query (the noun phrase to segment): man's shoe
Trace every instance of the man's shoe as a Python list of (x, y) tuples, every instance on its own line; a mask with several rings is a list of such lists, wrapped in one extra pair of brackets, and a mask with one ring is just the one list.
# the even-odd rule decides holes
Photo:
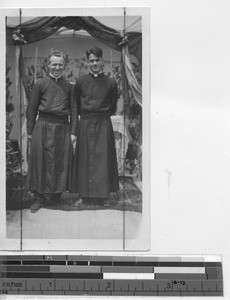
[(110, 203), (109, 199), (105, 199), (103, 205), (105, 207), (110, 207)]
[(82, 199), (79, 199), (77, 200), (73, 203), (73, 205), (75, 208), (82, 206), (83, 202)]
[(89, 206), (93, 205), (94, 201), (94, 199), (89, 197), (83, 197), (82, 199), (83, 203), (85, 206)]
[(64, 203), (62, 202), (61, 193), (57, 193), (55, 194), (51, 194), (48, 198), (47, 196), (46, 203), (49, 205), (56, 207), (63, 205)]
[(37, 200), (36, 198), (34, 202), (31, 206), (31, 213), (35, 213), (42, 207), (42, 203), (41, 199), (37, 198)]
[(93, 204), (97, 206), (105, 207), (109, 207), (110, 203), (109, 205), (109, 200), (106, 198), (95, 198)]

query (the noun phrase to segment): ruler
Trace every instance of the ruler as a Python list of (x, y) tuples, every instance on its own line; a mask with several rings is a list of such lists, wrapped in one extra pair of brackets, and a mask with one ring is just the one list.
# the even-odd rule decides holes
[(192, 257), (165, 257), (135, 256), (95, 256), (73, 255), (5, 255), (0, 257), (0, 294), (47, 295), (82, 295), (149, 296), (223, 296), (223, 286), (222, 263), (219, 259), (210, 259), (203, 257), (196, 258)]

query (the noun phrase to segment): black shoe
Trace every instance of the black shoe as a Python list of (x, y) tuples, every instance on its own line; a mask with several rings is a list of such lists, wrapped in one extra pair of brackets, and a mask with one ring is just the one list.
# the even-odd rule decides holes
[(49, 198), (47, 199), (48, 203), (52, 204), (57, 205), (57, 206), (62, 204), (62, 202), (61, 193), (57, 193), (55, 194), (51, 194)]
[(83, 197), (82, 200), (84, 205), (89, 206), (91, 206), (92, 205), (94, 201), (93, 202), (93, 198), (87, 197)]
[(33, 204), (31, 206), (31, 213), (36, 213), (42, 206), (42, 200), (39, 198), (35, 198), (35, 200)]
[(97, 206), (104, 207), (108, 207), (109, 205), (109, 200), (106, 198), (94, 198), (93, 204)]
[(110, 203), (109, 199), (105, 199), (103, 205), (105, 207), (110, 207)]
[(83, 205), (83, 203), (82, 199), (79, 199), (73, 202), (74, 209), (75, 208), (79, 207)]

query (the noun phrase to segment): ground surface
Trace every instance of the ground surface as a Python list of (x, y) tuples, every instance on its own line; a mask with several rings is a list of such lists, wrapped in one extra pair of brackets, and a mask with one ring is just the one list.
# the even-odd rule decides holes
[(142, 214), (137, 212), (124, 212), (116, 210), (65, 211), (41, 208), (37, 213), (31, 213), (29, 208), (22, 211), (22, 223), (21, 220), (21, 213), (18, 209), (17, 211), (7, 211), (7, 238), (20, 238), (22, 227), (22, 234), (24, 239), (122, 239), (125, 227), (125, 234), (126, 238), (134, 238), (137, 236), (138, 228), (141, 222)]

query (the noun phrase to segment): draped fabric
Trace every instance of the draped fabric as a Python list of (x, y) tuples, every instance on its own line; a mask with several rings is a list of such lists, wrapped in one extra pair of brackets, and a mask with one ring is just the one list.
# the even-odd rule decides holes
[[(93, 17), (37, 17), (16, 27), (7, 26), (8, 36), (12, 36), (13, 32), (18, 28), (24, 36), (24, 40), (28, 43), (32, 43), (48, 37), (58, 31), (61, 27), (65, 27), (77, 31), (83, 29), (85, 30), (96, 39), (110, 47), (116, 50), (121, 51), (122, 47), (122, 43), (123, 37), (121, 33), (111, 28), (104, 25), (98, 21)], [(138, 60), (141, 56), (141, 47), (138, 46), (138, 44), (141, 40), (141, 33), (135, 32), (128, 32), (129, 38), (130, 51), (138, 52)], [(10, 41), (8, 38), (8, 44)], [(135, 48), (138, 47), (138, 50)]]
[(136, 78), (131, 65), (128, 48), (127, 46), (124, 46), (122, 50), (122, 56), (124, 68), (128, 84), (134, 97), (134, 98), (140, 106), (142, 103), (142, 94), (141, 87), (138, 82), (137, 78)]
[(18, 75), (21, 73), (22, 64), (21, 66), (22, 60), (19, 58), (22, 57), (22, 49), (20, 46), (16, 46), (16, 50), (15, 53), (16, 57), (15, 76), (15, 80), (16, 92), (18, 104), (18, 113), (20, 116), (20, 121), (18, 125), (19, 140), (19, 144), (22, 152), (21, 152), (23, 159), (21, 167), (22, 167), (22, 173), (26, 173), (27, 171), (28, 164), (27, 163), (27, 142), (26, 121), (26, 113), (27, 99), (26, 91), (24, 87), (23, 77)]
[(25, 70), (25, 64), (23, 54), (23, 49), (22, 46), (20, 51), (19, 58), (19, 70), (21, 77), (22, 82), (25, 90), (26, 98), (29, 99), (30, 91), (28, 86), (27, 83), (26, 75)]
[(69, 22), (72, 22), (71, 26), (72, 25), (78, 26), (74, 25), (79, 21), (77, 20), (81, 19), (82, 29), (86, 30), (89, 34), (99, 41), (116, 50), (121, 51), (122, 47), (118, 44), (122, 42), (122, 38), (119, 33), (115, 30), (104, 25), (92, 17), (77, 17), (80, 19), (76, 19), (75, 17), (67, 17), (62, 21), (64, 21), (63, 25), (68, 28), (71, 29), (73, 28), (69, 27)]
[[(27, 43), (32, 43), (48, 37), (58, 31), (62, 26), (77, 31), (83, 29), (100, 42), (122, 53), (122, 61), (124, 65), (125, 76), (129, 87), (136, 102), (140, 105), (142, 105), (142, 97), (141, 86), (139, 85), (132, 68), (129, 54), (135, 56), (141, 66), (142, 61), (142, 34), (137, 32), (127, 32), (124, 37), (124, 32), (119, 32), (102, 24), (93, 17), (78, 17), (73, 16), (69, 17), (37, 17), (16, 27), (7, 27), (7, 39), (8, 43), (12, 43), (12, 37), (10, 41), (10, 38), (17, 29), (23, 36), (23, 40)], [(19, 57), (20, 62), (19, 63), (20, 70), (27, 97), (29, 94), (29, 90), (26, 84), (25, 69), (23, 65), (23, 58), (21, 54)], [(125, 90), (125, 82), (123, 79), (123, 87)], [(141, 73), (141, 67), (140, 68)]]

